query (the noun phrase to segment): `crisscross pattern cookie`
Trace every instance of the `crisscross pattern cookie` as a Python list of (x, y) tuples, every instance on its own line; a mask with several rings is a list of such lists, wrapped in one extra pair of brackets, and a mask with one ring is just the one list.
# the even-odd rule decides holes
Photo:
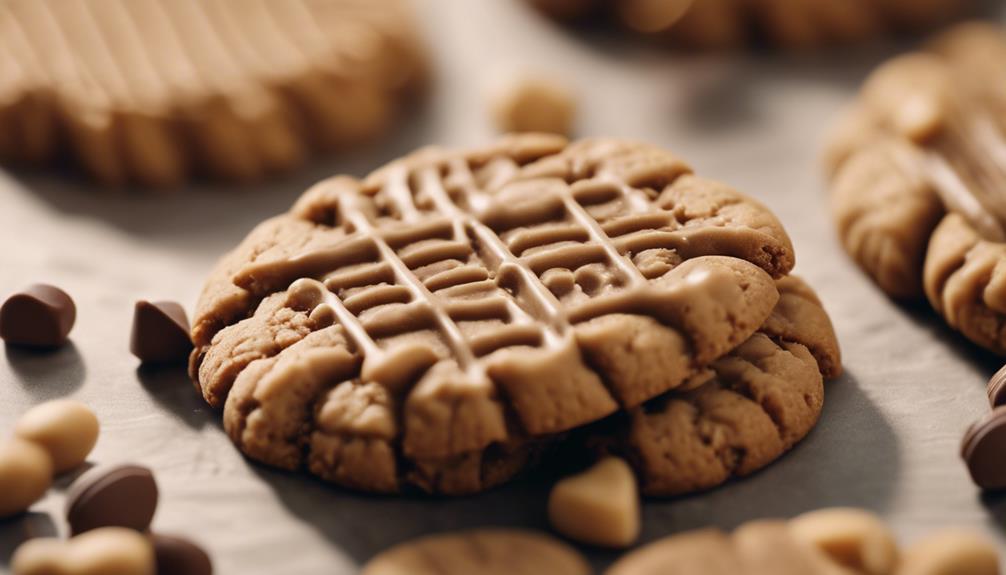
[(1006, 283), (1002, 271), (1006, 255), (1006, 207), (1002, 192), (1006, 184), (1006, 97), (999, 87), (1006, 78), (1001, 64), (1006, 55), (1006, 36), (1000, 28), (985, 24), (965, 24), (937, 38), (926, 51), (899, 57), (881, 66), (867, 81), (860, 98), (833, 136), (826, 159), (832, 178), (832, 205), (842, 242), (857, 262), (888, 294), (900, 298), (926, 297), (951, 326), (973, 341), (1000, 354), (1006, 354)]
[(396, 491), (409, 484), (444, 493), (474, 492), (505, 480), (529, 463), (535, 452), (561, 434), (685, 385), (752, 336), (770, 317), (780, 297), (773, 278), (785, 275), (793, 265), (792, 247), (780, 225), (764, 207), (726, 187), (694, 176), (683, 162), (659, 148), (622, 141), (591, 140), (570, 144), (558, 137), (530, 135), (505, 139), (490, 149), (467, 153), (427, 149), (395, 162), (360, 181), (342, 177), (323, 182), (305, 194), (289, 213), (264, 223), (222, 261), (206, 286), (193, 322), (193, 375), (209, 403), (224, 406), (225, 427), (241, 449), (252, 458), (288, 468), (303, 467), (336, 483), (369, 490)]
[(422, 78), (423, 57), (407, 12), (400, 0), (2, 0), (0, 12), (0, 163), (37, 165), (50, 164), (67, 155), (95, 179), (106, 184), (173, 185), (196, 173), (232, 180), (250, 180), (298, 165), (312, 150), (329, 150), (373, 136), (388, 125), (399, 102)]

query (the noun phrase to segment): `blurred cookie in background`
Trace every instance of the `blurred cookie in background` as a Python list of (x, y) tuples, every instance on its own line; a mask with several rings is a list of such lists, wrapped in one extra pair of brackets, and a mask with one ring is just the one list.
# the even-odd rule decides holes
[(407, 7), (402, 0), (136, 0), (128, 2), (35, 0), (0, 0), (0, 165), (48, 168), (67, 162), (104, 186), (173, 187), (195, 176), (230, 181), (251, 181), (295, 168), (313, 154), (335, 151), (379, 135), (391, 126), (396, 113), (423, 82), (425, 58)]
[(832, 213), (844, 248), (864, 271), (890, 297), (906, 300), (926, 298), (947, 323), (970, 340), (998, 354), (1006, 356), (1006, 203), (1001, 192), (1006, 186), (1006, 73), (1006, 31), (993, 24), (967, 23), (941, 34), (922, 51), (896, 57), (880, 66), (866, 81), (857, 100), (839, 123), (827, 147), (825, 162), (830, 181)]
[(738, 48), (753, 42), (762, 42), (784, 48), (801, 49), (866, 40), (887, 33), (931, 28), (947, 22), (965, 12), (975, 4), (972, 0), (525, 0), (547, 15), (561, 21), (580, 21), (594, 19), (607, 23), (616, 23), (627, 30), (678, 46), (695, 49), (721, 49)]

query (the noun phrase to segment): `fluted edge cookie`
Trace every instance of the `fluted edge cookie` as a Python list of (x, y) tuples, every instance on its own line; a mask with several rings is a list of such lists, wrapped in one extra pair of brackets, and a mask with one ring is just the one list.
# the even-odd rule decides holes
[(1004, 75), (1001, 64), (1006, 55), (1006, 33), (992, 24), (964, 24), (936, 38), (925, 51), (902, 56), (882, 65), (865, 83), (859, 98), (832, 136), (825, 159), (831, 182), (832, 209), (843, 246), (864, 271), (891, 297), (906, 299), (926, 297), (949, 325), (974, 342), (997, 353), (1006, 355), (1006, 282), (1000, 269), (1006, 260), (1006, 203), (999, 197), (1006, 180), (1006, 122), (1002, 116), (1003, 95), (996, 89)]
[(92, 178), (105, 185), (174, 186), (196, 175), (231, 181), (254, 180), (296, 167), (314, 152), (335, 150), (368, 139), (389, 127), (397, 111), (423, 81), (425, 57), (408, 10), (401, 0), (135, 0), (127, 2), (34, 0), (3, 0), (0, 4), (0, 158), (2, 164), (50, 167), (67, 158)]
[(793, 249), (779, 222), (761, 204), (724, 186), (698, 177), (678, 158), (656, 147), (618, 140), (587, 140), (571, 144), (559, 137), (531, 135), (506, 138), (490, 148), (467, 153), (425, 148), (362, 179), (335, 178), (310, 189), (288, 213), (261, 224), (211, 275), (194, 316), (191, 374), (209, 404), (223, 408), (225, 429), (249, 457), (287, 469), (304, 468), (326, 480), (363, 490), (393, 492), (410, 485), (432, 492), (467, 493), (501, 483), (522, 469), (554, 435), (634, 407), (693, 380), (767, 324), (780, 296), (773, 277), (783, 277), (793, 266)]

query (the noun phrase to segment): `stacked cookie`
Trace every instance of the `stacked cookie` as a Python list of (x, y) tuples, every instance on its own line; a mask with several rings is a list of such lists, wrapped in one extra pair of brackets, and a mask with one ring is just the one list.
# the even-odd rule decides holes
[(839, 351), (829, 319), (810, 288), (789, 273), (795, 261), (791, 243), (777, 219), (761, 204), (723, 185), (695, 176), (684, 162), (658, 147), (613, 140), (567, 141), (561, 137), (530, 135), (506, 138), (490, 148), (468, 152), (424, 149), (378, 170), (362, 181), (340, 176), (311, 188), (289, 212), (263, 223), (217, 265), (205, 288), (193, 321), (192, 375), (209, 404), (223, 408), (225, 429), (246, 456), (285, 469), (305, 469), (330, 482), (367, 491), (396, 492), (411, 486), (446, 494), (472, 493), (502, 483), (533, 463), (543, 450), (578, 444), (623, 456), (633, 465), (646, 494), (669, 495), (703, 489), (752, 472), (780, 456), (812, 428), (823, 404), (823, 381), (841, 372)]
[(0, 5), (0, 141), (0, 164), (52, 164), (66, 156), (101, 184), (177, 185), (195, 173), (240, 182), (296, 167), (311, 151), (332, 149), (360, 142), (387, 127), (405, 95), (421, 81), (423, 60), (408, 13), (400, 0), (139, 0), (124, 2), (35, 0), (1, 0)]
[(965, 24), (938, 37), (924, 51), (899, 57), (878, 68), (867, 81), (857, 102), (832, 138), (827, 157), (835, 219), (845, 249), (885, 292), (896, 298), (915, 299), (924, 294), (949, 325), (974, 342), (997, 353), (1006, 355), (1006, 286), (1002, 271), (1006, 256), (1006, 206), (1001, 195), (1006, 182), (1006, 94), (999, 88), (1006, 79), (1006, 33), (990, 24)]
[(718, 49), (740, 47), (754, 39), (762, 39), (784, 48), (805, 48), (864, 40), (892, 31), (923, 29), (945, 22), (964, 11), (970, 2), (957, 0), (697, 0), (527, 0), (550, 16), (564, 20), (580, 19), (591, 16), (620, 22), (631, 30), (691, 48)]

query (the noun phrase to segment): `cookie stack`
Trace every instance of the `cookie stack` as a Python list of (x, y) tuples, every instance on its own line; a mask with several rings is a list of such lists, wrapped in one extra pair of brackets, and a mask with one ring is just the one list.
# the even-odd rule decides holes
[(191, 373), (209, 404), (223, 408), (224, 428), (248, 457), (285, 469), (303, 469), (342, 486), (377, 492), (397, 492), (410, 488), (445, 494), (473, 493), (500, 484), (534, 463), (543, 450), (583, 446), (624, 456), (633, 466), (646, 494), (671, 495), (712, 487), (734, 476), (749, 474), (776, 459), (813, 428), (823, 404), (823, 381), (841, 372), (838, 346), (828, 317), (810, 287), (790, 274), (794, 252), (782, 225), (764, 206), (724, 185), (698, 177), (678, 157), (653, 146), (614, 140), (567, 141), (559, 136), (530, 135), (506, 138), (490, 148), (466, 152), (427, 148), (383, 167), (361, 181), (339, 176), (313, 187), (286, 213), (263, 223), (219, 263), (207, 283), (194, 316)]
[(1006, 182), (1006, 117), (1003, 113), (1006, 97), (1000, 87), (1005, 80), (1006, 36), (1001, 28), (987, 24), (965, 24), (936, 38), (924, 51), (899, 57), (881, 66), (866, 82), (859, 99), (832, 138), (827, 157), (834, 215), (844, 247), (863, 269), (887, 294), (900, 299), (926, 298), (949, 325), (974, 342), (1000, 355), (1006, 354), (1006, 282), (1002, 281), (1006, 250), (1006, 206), (1001, 195)]

